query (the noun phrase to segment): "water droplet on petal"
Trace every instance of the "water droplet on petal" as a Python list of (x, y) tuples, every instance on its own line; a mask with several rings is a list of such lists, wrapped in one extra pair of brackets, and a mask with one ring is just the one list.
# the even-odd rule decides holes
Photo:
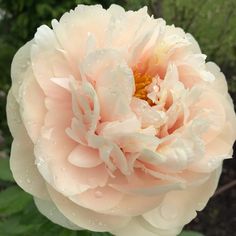
[(26, 182), (30, 184), (31, 182), (32, 181), (28, 178), (27, 177)]
[(56, 175), (53, 176), (54, 181), (56, 181), (58, 178), (58, 176)]
[(98, 222), (98, 225), (101, 226), (105, 226), (105, 224), (101, 222)]
[(96, 191), (95, 193), (95, 197), (98, 198), (102, 198), (103, 194), (101, 191)]

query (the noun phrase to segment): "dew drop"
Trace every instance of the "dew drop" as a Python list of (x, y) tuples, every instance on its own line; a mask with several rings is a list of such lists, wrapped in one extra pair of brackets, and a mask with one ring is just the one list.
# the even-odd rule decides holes
[(96, 191), (95, 193), (95, 197), (98, 198), (102, 198), (103, 197), (103, 193), (100, 191)]
[(98, 225), (101, 226), (105, 226), (105, 224), (101, 222), (98, 222)]
[(40, 166), (44, 163), (44, 159), (40, 157), (39, 158), (35, 160), (35, 164), (39, 167)]
[(49, 215), (52, 216), (53, 216), (53, 212), (54, 211), (50, 210)]
[(54, 181), (56, 181), (58, 178), (58, 176), (56, 175), (53, 176)]
[(27, 177), (26, 182), (30, 184), (31, 182), (32, 181), (28, 178)]

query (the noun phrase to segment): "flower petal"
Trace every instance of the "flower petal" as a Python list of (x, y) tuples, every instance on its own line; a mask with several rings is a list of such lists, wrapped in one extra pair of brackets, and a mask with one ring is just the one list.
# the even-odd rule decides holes
[(188, 223), (196, 216), (196, 211), (199, 211), (203, 209), (211, 196), (212, 196), (217, 186), (219, 178), (221, 172), (221, 168), (219, 168), (211, 174), (209, 178), (205, 183), (198, 186), (189, 187), (185, 190), (175, 191), (171, 191), (167, 193), (162, 203), (156, 208), (144, 214), (143, 213), (143, 217), (151, 224), (155, 227), (162, 229), (169, 229), (179, 227)]
[(40, 130), (44, 122), (44, 118), (46, 111), (44, 103), (44, 100), (45, 96), (38, 84), (33, 75), (32, 68), (29, 68), (22, 85), (19, 90), (20, 98), (19, 103), (20, 101), (20, 108), (21, 116), (29, 136), (32, 140), (35, 143), (40, 133)]
[(94, 149), (81, 145), (77, 145), (70, 154), (68, 158), (69, 162), (74, 165), (79, 167), (88, 168), (95, 167), (102, 163), (102, 160), (100, 159), (98, 151)]
[(74, 230), (83, 230), (83, 229), (74, 224), (67, 219), (57, 208), (54, 203), (50, 200), (43, 200), (39, 198), (34, 198), (34, 200), (35, 204), (40, 212), (50, 220), (54, 223), (69, 229)]
[(24, 45), (18, 50), (13, 59), (11, 67), (12, 88), (12, 93), (15, 98), (16, 98), (17, 102), (19, 102), (19, 89), (23, 82), (26, 74), (28, 73), (28, 69), (29, 69), (31, 61), (30, 60), (30, 52), (33, 42), (34, 41), (30, 41)]
[(8, 117), (8, 121), (10, 128), (13, 132), (12, 133), (14, 140), (12, 144), (10, 162), (10, 167), (14, 178), (19, 186), (23, 188), (27, 192), (31, 194), (40, 198), (44, 198), (44, 199), (48, 197), (47, 190), (45, 186), (45, 182), (40, 174), (37, 169), (35, 162), (35, 158), (33, 148), (34, 148), (33, 144), (28, 135), (22, 123), (18, 109), (18, 105), (16, 101), (11, 92), (9, 92), (8, 97), (7, 109)]
[(79, 226), (79, 227), (86, 228), (86, 229), (99, 232), (110, 231), (114, 229), (120, 228), (127, 224), (130, 220), (130, 218), (128, 217), (123, 217), (115, 216), (100, 214), (94, 211), (87, 209), (84, 208), (74, 203), (50, 187), (48, 185), (49, 192), (52, 199), (59, 210), (73, 223)]
[(124, 194), (106, 186), (107, 187), (97, 187), (99, 188), (90, 189), (80, 194), (73, 196), (69, 197), (70, 201), (71, 200), (78, 205), (87, 208), (91, 210), (96, 210), (96, 212), (100, 212), (101, 213), (105, 212), (109, 209), (114, 208), (122, 199), (124, 195)]
[[(66, 56), (62, 52), (63, 50), (60, 45), (53, 31), (47, 25), (43, 25), (37, 29), (31, 49), (31, 60), (32, 64), (33, 72), (38, 83), (46, 95), (46, 96), (54, 98), (62, 101), (69, 98), (69, 93), (63, 88), (54, 83), (51, 79), (57, 77), (68, 78), (69, 81), (70, 76), (72, 76), (79, 79), (79, 75), (75, 70)], [(44, 59), (47, 58), (47, 60)]]
[(111, 233), (112, 233), (117, 236), (129, 236), (132, 234), (136, 235), (137, 236), (175, 236), (179, 234), (181, 232), (182, 228), (182, 227), (177, 228), (173, 228), (165, 230), (164, 230), (157, 228), (156, 228), (151, 225), (145, 220), (141, 217), (135, 217), (126, 226), (120, 229), (111, 231)]
[(58, 191), (68, 196), (77, 194), (82, 192), (92, 187), (103, 186), (107, 183), (108, 175), (104, 165), (100, 165), (96, 167), (90, 168), (81, 168), (73, 165), (68, 161), (68, 157), (71, 152), (76, 146), (75, 142), (68, 137), (63, 129), (55, 128), (49, 129), (45, 126), (42, 130), (41, 135), (38, 141), (35, 146), (35, 154), (39, 171), (44, 177), (47, 182), (53, 186)]
[(127, 65), (119, 52), (115, 50), (108, 49), (106, 50), (99, 50), (92, 53), (87, 56), (83, 62), (81, 66), (85, 77), (92, 79), (91, 84), (95, 83), (95, 86), (100, 104), (101, 110), (101, 117), (102, 121), (111, 121), (123, 119), (131, 115), (132, 113), (129, 105), (131, 101), (132, 95), (134, 91), (134, 84), (133, 73)]

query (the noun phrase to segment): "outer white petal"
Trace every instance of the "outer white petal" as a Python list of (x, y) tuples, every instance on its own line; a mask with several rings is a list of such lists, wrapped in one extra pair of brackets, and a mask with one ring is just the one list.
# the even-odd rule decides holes
[(17, 137), (21, 135), (22, 131), (24, 131), (24, 127), (19, 113), (19, 105), (16, 100), (13, 94), (13, 89), (9, 89), (11, 90), (8, 92), (7, 100), (7, 104), (6, 109), (8, 125), (11, 133), (13, 137)]
[(39, 173), (35, 164), (35, 159), (33, 151), (33, 144), (28, 135), (22, 123), (19, 113), (18, 109), (18, 105), (10, 90), (8, 95), (7, 110), (8, 123), (14, 137), (14, 140), (12, 144), (11, 154), (10, 161), (10, 167), (14, 178), (19, 186), (23, 188), (27, 192), (35, 196), (42, 198), (47, 198), (47, 190), (45, 186), (45, 183), (42, 177)]
[(126, 226), (120, 229), (112, 231), (110, 232), (117, 236), (128, 236), (132, 235), (139, 236), (175, 236), (180, 233), (182, 228), (178, 227), (179, 228), (176, 228), (164, 230), (156, 228), (155, 228), (146, 221), (141, 217), (135, 217)]
[(22, 119), (27, 131), (29, 136), (34, 143), (36, 142), (38, 137), (40, 133), (40, 130), (44, 122), (44, 119), (46, 111), (44, 103), (45, 96), (38, 84), (33, 75), (32, 68), (29, 68), (27, 72), (25, 75), (24, 81), (19, 89), (19, 93), (20, 97), (19, 99), (20, 107), (20, 111)]
[(31, 65), (30, 54), (31, 49), (33, 41), (30, 41), (20, 48), (14, 57), (11, 67), (12, 87), (12, 93), (16, 100), (21, 106), (21, 109), (20, 109), (23, 120), (29, 135), (31, 139), (35, 142), (39, 134), (41, 125), (42, 125), (45, 111), (44, 104), (44, 95), (36, 81), (33, 74)]
[(82, 228), (81, 228), (76, 225), (75, 225), (68, 220), (57, 208), (54, 203), (50, 200), (43, 200), (38, 198), (34, 198), (34, 201), (39, 211), (44, 215), (50, 220), (55, 223), (69, 229), (76, 230), (82, 230)]
[(193, 53), (197, 53), (195, 54), (200, 53), (201, 53), (201, 50), (198, 43), (195, 39), (190, 33), (186, 33), (187, 40), (188, 39), (191, 43), (190, 48), (192, 49)]
[(161, 204), (156, 208), (142, 215), (149, 223), (155, 227), (162, 229), (169, 229), (174, 228), (181, 227), (190, 222), (196, 215), (196, 211), (199, 211), (203, 209), (207, 203), (209, 199), (213, 194), (217, 186), (219, 178), (221, 171), (221, 167), (214, 171), (211, 175), (207, 181), (203, 184), (199, 186), (194, 186), (189, 188), (185, 190), (175, 191), (170, 191), (166, 196)]
[(48, 185), (48, 189), (51, 197), (53, 201), (57, 207), (62, 213), (64, 215), (72, 222), (80, 227), (85, 228), (89, 230), (100, 232), (109, 231), (123, 227), (130, 221), (130, 217), (123, 217), (100, 214), (94, 211), (81, 207), (78, 205), (74, 203), (62, 195), (49, 186)]
[(226, 80), (224, 74), (221, 72), (219, 67), (213, 62), (207, 62), (206, 65), (206, 69), (212, 73), (215, 77), (215, 80), (209, 85), (214, 89), (216, 90), (223, 95), (228, 93), (228, 88)]
[(30, 50), (32, 45), (32, 41), (30, 41), (20, 48), (15, 55), (12, 62), (11, 68), (12, 88), (12, 92), (17, 101), (18, 103), (19, 101), (19, 87), (21, 86), (26, 74), (30, 64)]

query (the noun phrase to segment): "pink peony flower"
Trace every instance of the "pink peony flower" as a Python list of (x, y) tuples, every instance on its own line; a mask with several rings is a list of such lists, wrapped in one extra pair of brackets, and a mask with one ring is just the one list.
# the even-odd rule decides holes
[(12, 65), (12, 86), (8, 95), (7, 110), (9, 127), (14, 138), (11, 154), (11, 169), (17, 183), (26, 191), (33, 195), (39, 211), (54, 222), (68, 228), (78, 230), (107, 231), (120, 236), (134, 235), (138, 236), (149, 235), (170, 236), (178, 234), (184, 226), (196, 216), (196, 212), (203, 209), (216, 188), (224, 159), (231, 158), (232, 146), (236, 136), (236, 121), (232, 102), (227, 91), (226, 79), (218, 67), (212, 62), (205, 62), (206, 56), (202, 54), (197, 43), (191, 35), (185, 33), (182, 29), (166, 25), (164, 19), (155, 19), (147, 14), (147, 9), (143, 8), (135, 12), (126, 10), (114, 4), (107, 11), (98, 5), (94, 6), (79, 5), (76, 9), (64, 14), (59, 21), (53, 20), (51, 29), (45, 25), (39, 27), (33, 39), (22, 47), (14, 57)]

